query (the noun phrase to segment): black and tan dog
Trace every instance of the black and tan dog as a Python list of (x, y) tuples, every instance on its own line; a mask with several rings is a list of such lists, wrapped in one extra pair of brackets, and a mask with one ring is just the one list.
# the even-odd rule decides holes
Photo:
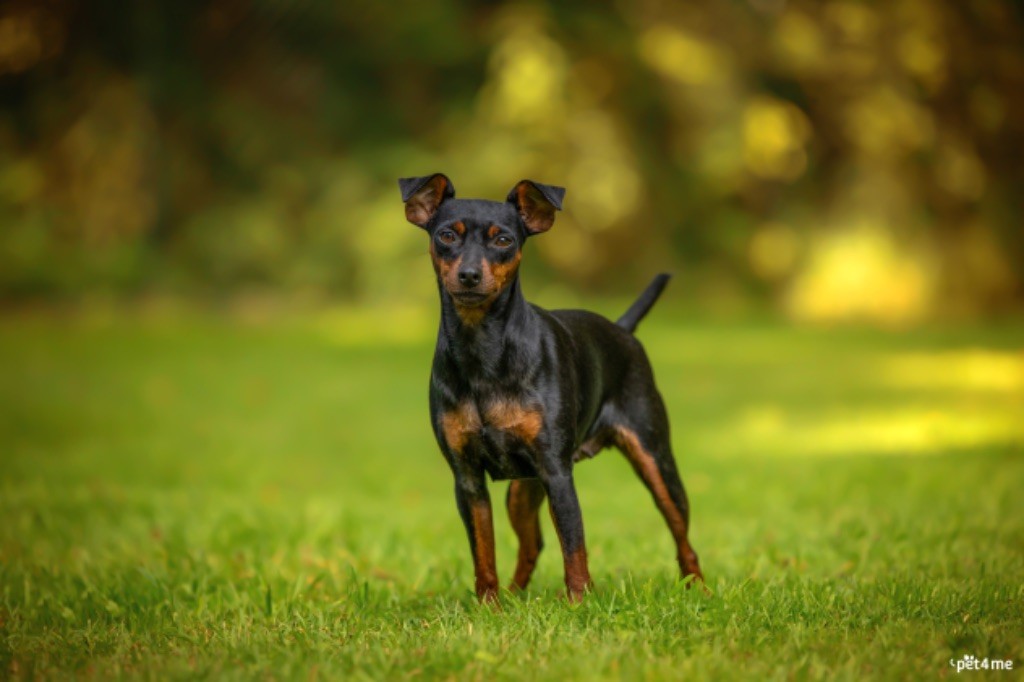
[(498, 589), (491, 504), (484, 473), (496, 480), (511, 480), (506, 503), (520, 546), (511, 589), (525, 589), (543, 547), (538, 512), (546, 495), (564, 555), (565, 582), (570, 600), (579, 600), (591, 584), (581, 512), (573, 480), (573, 464), (613, 444), (624, 453), (653, 496), (672, 533), (682, 575), (702, 579), (697, 556), (688, 540), (689, 504), (671, 452), (668, 417), (642, 346), (632, 333), (659, 296), (669, 277), (660, 274), (615, 324), (591, 312), (576, 310), (547, 311), (525, 301), (517, 274), (525, 240), (551, 228), (565, 189), (525, 180), (513, 187), (505, 202), (455, 199), (452, 182), (442, 174), (399, 180), (407, 220), (429, 232), (431, 257), (437, 274), (442, 312), (430, 386), (430, 412), (436, 439), (454, 475), (457, 506), (468, 533), (475, 569), (477, 596), (482, 600), (494, 599)]

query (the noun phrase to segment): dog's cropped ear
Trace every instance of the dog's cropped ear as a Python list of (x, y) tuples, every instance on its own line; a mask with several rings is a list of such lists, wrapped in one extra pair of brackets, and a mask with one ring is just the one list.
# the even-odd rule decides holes
[(439, 173), (427, 176), (398, 179), (402, 199), (405, 203), (405, 214), (408, 221), (420, 227), (425, 227), (433, 217), (441, 203), (445, 200), (454, 197), (455, 189), (448, 177)]
[(556, 210), (561, 210), (566, 188), (542, 184), (528, 180), (522, 180), (510, 191), (507, 200), (516, 206), (529, 234), (538, 234), (549, 230), (553, 224)]

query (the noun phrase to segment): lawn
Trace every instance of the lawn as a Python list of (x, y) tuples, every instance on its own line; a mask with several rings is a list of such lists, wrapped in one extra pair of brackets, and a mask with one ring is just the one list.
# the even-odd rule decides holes
[[(684, 589), (676, 579), (673, 544), (654, 506), (622, 457), (610, 450), (576, 469), (596, 590), (580, 607), (563, 600), (561, 564), (549, 519), (543, 517), (548, 545), (526, 596), (503, 595), (498, 610), (475, 604), (467, 543), (453, 503), (450, 475), (431, 438), (425, 393), (433, 344), (423, 316), (391, 324), (381, 315), (333, 312), (280, 322), (241, 321), (194, 314), (87, 319), (32, 316), (0, 320), (0, 677), (382, 679), (898, 679), (958, 676), (950, 661), (966, 655), (1024, 663), (1024, 326), (956, 327), (900, 332), (698, 322), (665, 309), (640, 328), (672, 416), (674, 446), (693, 506), (693, 536), (712, 594)], [(502, 509), (496, 513), (500, 578), (509, 579), (516, 549)], [(1014, 672), (960, 673), (1009, 680)]]

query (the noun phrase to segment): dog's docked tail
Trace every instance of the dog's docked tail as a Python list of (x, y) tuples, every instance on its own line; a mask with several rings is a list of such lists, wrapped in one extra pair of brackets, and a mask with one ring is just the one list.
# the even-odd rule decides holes
[(630, 307), (616, 322), (617, 325), (632, 333), (636, 330), (639, 323), (649, 311), (661, 294), (672, 275), (661, 273), (656, 276), (648, 286)]

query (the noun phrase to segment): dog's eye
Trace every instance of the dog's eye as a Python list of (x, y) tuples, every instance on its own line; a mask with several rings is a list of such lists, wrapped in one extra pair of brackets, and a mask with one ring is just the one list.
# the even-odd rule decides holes
[(455, 232), (445, 229), (447, 230), (442, 230), (437, 234), (437, 238), (439, 242), (446, 245), (450, 245), (454, 244), (457, 240), (457, 236)]
[(506, 235), (499, 235), (494, 239), (493, 244), (497, 247), (502, 248), (506, 248), (510, 246), (514, 243), (512, 239)]

